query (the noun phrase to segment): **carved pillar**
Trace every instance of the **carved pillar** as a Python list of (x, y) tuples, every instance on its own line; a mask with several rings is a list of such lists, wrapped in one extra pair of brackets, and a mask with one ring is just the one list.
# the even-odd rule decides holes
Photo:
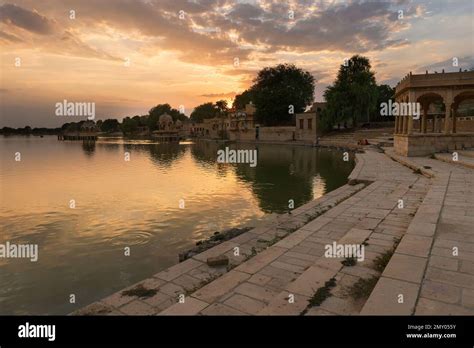
[(458, 105), (453, 105), (452, 114), (452, 130), (451, 128), (452, 133), (456, 133), (456, 125), (457, 119), (456, 121), (457, 115), (457, 111)]
[(409, 115), (405, 118), (407, 118), (407, 133), (405, 134), (412, 134), (413, 132), (413, 115)]
[(444, 101), (445, 105), (445, 113), (444, 128), (444, 132), (445, 134), (449, 134), (450, 132), (450, 126), (449, 126), (451, 114), (452, 102), (452, 90), (448, 90)]
[[(407, 116), (408, 120), (407, 128), (407, 134), (412, 134), (413, 132), (413, 119), (414, 115), (413, 114), (413, 109), (411, 114)], [(415, 103), (416, 101), (415, 91), (409, 90), (408, 95), (408, 102), (411, 103)]]
[(450, 124), (451, 110), (451, 106), (450, 104), (446, 104), (445, 116), (444, 121), (444, 132), (445, 134), (449, 134), (450, 132)]
[(424, 104), (422, 105), (423, 109), (423, 113), (421, 121), (421, 131), (422, 133), (426, 133), (427, 131), (427, 113), (429, 104)]

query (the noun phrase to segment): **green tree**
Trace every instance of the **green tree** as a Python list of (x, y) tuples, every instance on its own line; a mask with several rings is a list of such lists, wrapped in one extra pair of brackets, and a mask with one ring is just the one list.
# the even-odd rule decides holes
[(373, 119), (375, 120), (386, 121), (392, 120), (393, 122), (393, 115), (392, 117), (382, 116), (380, 114), (380, 107), (382, 103), (387, 103), (391, 98), (393, 102), (394, 100), (395, 89), (386, 84), (382, 84), (377, 86), (377, 95), (376, 110), (374, 113)]
[(357, 126), (358, 122), (370, 121), (370, 115), (377, 107), (377, 90), (375, 78), (368, 58), (358, 55), (354, 55), (347, 63), (340, 66), (336, 80), (333, 85), (328, 87), (324, 94), (327, 104), (327, 110), (326, 117), (328, 118), (327, 122), (332, 122), (332, 124), (351, 118), (353, 126)]
[(229, 108), (228, 110), (228, 108), (227, 101), (223, 100), (220, 100), (215, 103), (215, 108), (217, 109), (217, 113), (219, 117), (223, 117), (227, 116)]
[(196, 107), (193, 111), (190, 116), (191, 120), (198, 123), (202, 122), (205, 119), (212, 118), (216, 117), (219, 113), (219, 111), (215, 104), (211, 103), (213, 102), (209, 102), (200, 105)]
[(241, 110), (245, 108), (245, 105), (249, 104), (250, 102), (254, 103), (254, 90), (251, 88), (246, 90), (242, 93), (235, 96), (233, 103), (233, 108), (237, 110)]
[(256, 107), (256, 118), (259, 123), (269, 126), (283, 124), (292, 120), (292, 114), (303, 112), (314, 100), (314, 78), (310, 73), (299, 68), (291, 64), (281, 64), (274, 67), (268, 67), (261, 70), (254, 82), (252, 89), (254, 92), (254, 103)]
[(149, 110), (149, 115), (146, 124), (152, 130), (157, 129), (157, 124), (160, 116), (166, 113), (173, 117), (173, 121), (179, 120), (184, 121), (188, 120), (188, 117), (182, 113), (178, 110), (173, 108), (168, 104), (159, 104)]
[(134, 132), (137, 130), (139, 123), (139, 122), (135, 117), (131, 118), (129, 117), (127, 117), (123, 119), (121, 127), (123, 133), (125, 134), (129, 134)]
[(114, 132), (119, 130), (120, 129), (120, 125), (117, 119), (107, 119), (102, 122), (101, 130), (104, 132)]
[(67, 124), (63, 125), (65, 131), (68, 132), (74, 132), (79, 131), (80, 127), (78, 123), (74, 122), (69, 122), (71, 123), (65, 123)]

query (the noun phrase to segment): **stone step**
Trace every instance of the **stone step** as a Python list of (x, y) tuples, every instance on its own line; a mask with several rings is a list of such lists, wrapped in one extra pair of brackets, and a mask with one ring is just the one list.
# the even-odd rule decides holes
[[(343, 267), (341, 261), (344, 259), (336, 258), (327, 258), (323, 255), (314, 259), (314, 263), (308, 268), (297, 278), (286, 285), (285, 290), (276, 295), (269, 302), (269, 304), (259, 311), (257, 315), (300, 315), (307, 307), (310, 299), (318, 289), (324, 287), (327, 282), (336, 276)], [(341, 238), (336, 242), (339, 244), (362, 244), (367, 237), (371, 234), (372, 230), (364, 230), (352, 228)]]
[(460, 155), (469, 157), (474, 158), (474, 149), (470, 149), (468, 150), (459, 150), (458, 152)]
[[(348, 315), (359, 314), (364, 303), (359, 300), (355, 301), (345, 293), (347, 287), (351, 286), (358, 280), (362, 278), (366, 279), (375, 276), (380, 276), (379, 272), (371, 268), (373, 261), (384, 250), (391, 250), (399, 235), (394, 236), (391, 228), (384, 225), (384, 220), (380, 220), (379, 225), (371, 225), (366, 228), (351, 228), (337, 240), (337, 244), (342, 245), (352, 244), (360, 245), (367, 240), (368, 244), (366, 255), (365, 260), (351, 266), (345, 266), (341, 263), (342, 259), (332, 258), (327, 258), (323, 255), (316, 258), (313, 264), (296, 279), (286, 285), (285, 289), (273, 298), (268, 305), (261, 309), (257, 314), (264, 315), (299, 315), (307, 309), (307, 315), (322, 315), (333, 314)], [(394, 203), (380, 210), (373, 208), (370, 202), (370, 192), (379, 197), (378, 190), (389, 197), (393, 194), (383, 187), (384, 182), (377, 182), (364, 189), (360, 194), (365, 196), (366, 211), (370, 213), (366, 218), (370, 221), (370, 216), (382, 219), (397, 219), (397, 223), (403, 221), (406, 227), (412, 218), (407, 212), (404, 219), (400, 219), (398, 209)], [(412, 206), (416, 208), (419, 204), (419, 198), (427, 194), (428, 180), (422, 177), (412, 184), (404, 183), (393, 188), (393, 192), (398, 192), (399, 197), (413, 202)], [(318, 306), (307, 308), (309, 301), (319, 288), (323, 288), (333, 278), (335, 282), (335, 287), (331, 292), (331, 296), (326, 299)], [(404, 250), (421, 253), (426, 252), (423, 237), (411, 236), (412, 238), (400, 247)], [(342, 205), (332, 210), (343, 209), (343, 214), (356, 211), (364, 208), (356, 208)], [(358, 164), (374, 160), (369, 158), (359, 156)], [(418, 277), (419, 273), (408, 272), (408, 273)], [(359, 224), (366, 225), (363, 219)], [(373, 249), (379, 251), (374, 254)]]
[[(160, 313), (164, 315), (177, 314), (200, 314), (211, 315), (237, 313), (251, 315), (258, 315), (291, 313), (298, 314), (306, 308), (309, 297), (313, 292), (313, 288), (318, 284), (318, 279), (326, 281), (342, 266), (340, 259), (328, 259), (323, 257), (324, 243), (328, 244), (333, 240), (313, 235), (334, 219), (324, 216), (333, 212), (333, 208), (249, 260), (190, 295), (193, 300), (190, 305), (182, 304), (175, 304)], [(347, 227), (349, 232), (337, 240), (345, 243), (361, 243), (371, 231)], [(295, 294), (295, 302), (287, 308), (280, 308), (289, 293)], [(352, 204), (359, 201), (365, 195), (362, 190), (349, 198), (354, 200)], [(344, 202), (340, 202), (337, 207), (343, 207)], [(347, 205), (342, 212), (352, 205)]]
[[(457, 161), (454, 160), (454, 157), (452, 153), (438, 153), (434, 155), (436, 159), (446, 162), (450, 163), (457, 164), (470, 168), (474, 168), (474, 152), (466, 151), (457, 151), (458, 155), (457, 157)], [(466, 155), (467, 152), (470, 155)]]
[(415, 306), (423, 279), (435, 233), (433, 226), (436, 226), (442, 208), (445, 191), (438, 186), (432, 185), (428, 191), (407, 229), (385, 269), (361, 311), (361, 315), (412, 315), (415, 311)]
[[(287, 247), (282, 248), (276, 247), (282, 236), (289, 235), (280, 241), (298, 238), (298, 232), (290, 233), (310, 220), (314, 219), (318, 212), (323, 212), (345, 200), (363, 188), (363, 183), (355, 186), (345, 185), (315, 200), (293, 210), (291, 214), (278, 215), (275, 219), (207, 250), (156, 274), (152, 277), (129, 287), (72, 314), (79, 315), (108, 314), (121, 315), (192, 314), (202, 311), (206, 308), (217, 298), (248, 278), (262, 267), (275, 261), (280, 255), (279, 251), (287, 251)], [(207, 263), (208, 258), (222, 255), (228, 256), (230, 263), (229, 267), (210, 267)], [(285, 267), (299, 270), (305, 262), (296, 257), (292, 264), (287, 266), (276, 263), (277, 268)], [(139, 297), (140, 286), (146, 290), (156, 292), (149, 297)], [(222, 313), (226, 311), (224, 306), (212, 306), (216, 313)], [(180, 295), (185, 295), (185, 305), (178, 302)], [(128, 296), (123, 295), (123, 290), (131, 290), (132, 295)], [(237, 257), (234, 253), (236, 247), (240, 249)]]

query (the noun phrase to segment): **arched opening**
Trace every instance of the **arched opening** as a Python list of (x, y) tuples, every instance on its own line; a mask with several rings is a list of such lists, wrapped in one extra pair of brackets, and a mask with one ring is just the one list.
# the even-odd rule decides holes
[(455, 96), (452, 107), (452, 133), (461, 132), (474, 132), (473, 120), (474, 122), (474, 90), (470, 90), (459, 93)]
[(445, 114), (445, 108), (443, 96), (434, 92), (430, 92), (420, 95), (415, 102), (420, 103), (422, 114), (420, 118), (417, 123), (417, 127), (414, 127), (421, 133), (425, 133), (429, 132), (438, 133), (442, 131), (443, 122), (440, 121)]

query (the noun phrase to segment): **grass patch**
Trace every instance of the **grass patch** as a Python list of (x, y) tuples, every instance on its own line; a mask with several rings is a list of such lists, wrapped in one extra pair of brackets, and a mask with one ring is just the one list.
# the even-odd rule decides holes
[(142, 284), (138, 284), (135, 288), (121, 292), (122, 296), (135, 296), (141, 298), (146, 298), (154, 296), (157, 292), (157, 290), (155, 289), (149, 289), (145, 288)]
[(349, 266), (347, 267), (354, 266), (355, 266), (357, 262), (357, 259), (354, 257), (348, 257), (342, 261), (340, 262), (345, 266)]
[(385, 253), (381, 255), (376, 257), (373, 262), (373, 268), (378, 271), (381, 272), (384, 270), (391, 258), (394, 252), (394, 249), (392, 249), (385, 252)]
[(309, 299), (308, 303), (309, 303), (307, 307), (299, 314), (304, 316), (311, 307), (319, 306), (329, 297), (333, 295), (330, 292), (331, 288), (333, 288), (336, 284), (336, 279), (334, 278), (329, 279), (331, 280), (326, 281), (324, 286), (318, 289), (313, 296)]
[(394, 238), (395, 242), (395, 243), (392, 248), (381, 255), (375, 258), (373, 262), (373, 268), (379, 272), (383, 272), (383, 271), (387, 265), (395, 251), (400, 241), (400, 239)]
[(368, 298), (375, 286), (379, 278), (380, 277), (374, 276), (371, 277), (366, 279), (365, 278), (361, 278), (349, 288), (348, 293), (352, 298), (356, 300), (361, 299)]
[(412, 173), (416, 174), (420, 174), (421, 176), (422, 173), (420, 169), (418, 168), (412, 171), (414, 172)]
[(319, 306), (326, 299), (331, 296), (330, 290), (336, 285), (336, 281), (335, 278), (331, 278), (330, 280), (326, 281), (324, 286), (318, 289), (314, 295), (310, 298), (309, 303), (309, 307)]
[(257, 242), (260, 243), (268, 245), (266, 246), (268, 247), (274, 244), (275, 244), (282, 239), (286, 237), (289, 233), (285, 233), (284, 235), (279, 236), (277, 235), (273, 237), (273, 238), (269, 240), (263, 239), (258, 239)]
[(251, 250), (250, 254), (244, 255), (245, 257), (244, 262), (257, 255), (259, 251), (254, 247), (252, 247)]

